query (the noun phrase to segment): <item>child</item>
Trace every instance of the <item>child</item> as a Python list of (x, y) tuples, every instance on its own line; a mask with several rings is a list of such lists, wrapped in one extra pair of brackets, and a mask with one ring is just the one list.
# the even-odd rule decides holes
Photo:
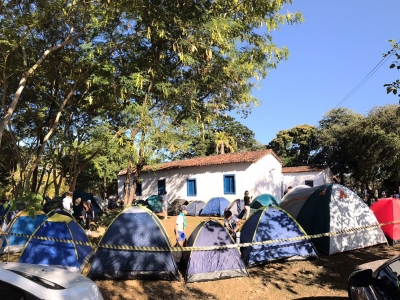
[(178, 244), (182, 247), (183, 247), (184, 243), (186, 240), (186, 236), (185, 232), (186, 226), (186, 220), (187, 208), (184, 204), (180, 209), (181, 212), (180, 213), (177, 217), (176, 222), (176, 226), (175, 231)]
[(224, 212), (224, 225), (228, 230), (232, 237), (236, 237), (236, 233), (239, 228), (241, 224), (241, 220), (240, 220), (235, 216), (234, 216), (230, 210), (228, 210)]

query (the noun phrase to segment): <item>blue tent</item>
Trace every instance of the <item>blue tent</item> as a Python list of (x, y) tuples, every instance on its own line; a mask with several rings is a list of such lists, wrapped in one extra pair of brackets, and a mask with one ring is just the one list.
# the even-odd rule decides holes
[[(229, 248), (227, 249), (220, 249), (200, 251), (192, 251), (184, 253), (184, 262), (186, 263), (185, 282), (193, 282), (208, 281), (234, 277), (249, 276), (245, 266), (240, 256), (239, 248)], [(235, 243), (229, 234), (221, 224), (215, 220), (208, 220), (202, 222), (197, 226), (189, 237), (187, 243), (187, 247), (216, 246), (223, 246)]]
[(47, 213), (48, 218), (52, 217), (54, 214), (58, 214), (62, 215), (67, 216), (73, 219), (73, 217), (71, 213), (65, 209), (63, 208), (57, 208)]
[[(89, 258), (93, 255), (93, 251), (88, 239), (82, 227), (77, 224), (71, 217), (56, 213), (51, 217), (41, 224), (39, 228), (33, 233), (21, 255), (19, 262), (22, 263), (61, 266), (75, 272), (82, 272)], [(59, 241), (44, 240), (37, 237), (55, 238), (68, 240), (63, 242)], [(88, 244), (78, 244), (75, 242), (82, 242)]]
[(7, 233), (20, 234), (29, 236), (47, 219), (47, 215), (41, 211), (35, 213), (34, 219), (32, 219), (26, 211), (20, 211), (14, 218), (7, 226), (4, 232), (5, 234), (1, 236), (0, 243), (0, 254), (8, 252), (13, 253), (22, 251), (29, 238), (30, 237), (23, 237), (9, 234)]
[[(105, 278), (112, 279), (144, 279), (179, 280), (178, 270), (171, 251), (157, 251), (149, 249), (145, 249), (145, 247), (161, 247), (170, 248), (171, 246), (165, 230), (161, 222), (157, 216), (149, 210), (142, 206), (133, 206), (122, 211), (109, 226), (100, 242), (92, 263), (88, 276), (93, 279)], [(143, 249), (123, 249), (124, 246), (143, 247)]]
[[(264, 207), (252, 214), (242, 227), (240, 231), (240, 243), (246, 243), (261, 242), (269, 240), (282, 239), (303, 236), (307, 235), (297, 222), (287, 213), (283, 210), (277, 207)], [(308, 257), (318, 256), (310, 240), (294, 240), (296, 241), (278, 242), (272, 244), (256, 245), (249, 247), (241, 247), (242, 257), (247, 266), (251, 266), (274, 260), (283, 259), (304, 259)]]
[(190, 216), (198, 216), (205, 205), (205, 202), (201, 200), (197, 200), (190, 203), (189, 203), (187, 207), (188, 211), (187, 215)]
[(223, 216), (225, 208), (231, 203), (225, 198), (223, 197), (214, 197), (207, 202), (200, 213), (200, 216), (219, 216), (219, 217)]
[(254, 198), (250, 206), (250, 208), (254, 209), (258, 209), (262, 207), (271, 206), (279, 206), (281, 201), (274, 196), (270, 194), (261, 194)]

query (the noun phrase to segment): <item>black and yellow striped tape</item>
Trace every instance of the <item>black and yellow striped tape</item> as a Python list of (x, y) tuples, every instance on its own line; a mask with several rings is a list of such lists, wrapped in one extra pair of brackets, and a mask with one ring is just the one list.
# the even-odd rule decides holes
[[(308, 240), (318, 238), (333, 236), (350, 233), (354, 233), (379, 227), (396, 224), (400, 223), (400, 220), (385, 223), (370, 225), (349, 229), (317, 234), (293, 237), (289, 238), (269, 240), (258, 242), (223, 245), (206, 246), (196, 247), (157, 247), (135, 246), (122, 245), (100, 244), (93, 244), (88, 242), (66, 239), (52, 238), (34, 235), (32, 238), (43, 240), (66, 243), (74, 243), (79, 245), (96, 246), (100, 248), (114, 249), (118, 250), (137, 251), (167, 252), (190, 251), (204, 251), (224, 249), (238, 248), (264, 245), (294, 241)], [(0, 236), (14, 236), (27, 238), (29, 239), (32, 235), (27, 235), (15, 233), (0, 232)]]

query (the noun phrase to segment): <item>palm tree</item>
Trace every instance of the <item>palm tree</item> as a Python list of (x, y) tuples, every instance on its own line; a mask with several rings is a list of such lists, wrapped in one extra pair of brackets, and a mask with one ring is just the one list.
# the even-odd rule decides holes
[(232, 136), (228, 136), (226, 132), (215, 132), (215, 138), (216, 150), (217, 154), (225, 154), (225, 147), (228, 148), (231, 153), (235, 152), (235, 148), (234, 148), (236, 145), (235, 141)]

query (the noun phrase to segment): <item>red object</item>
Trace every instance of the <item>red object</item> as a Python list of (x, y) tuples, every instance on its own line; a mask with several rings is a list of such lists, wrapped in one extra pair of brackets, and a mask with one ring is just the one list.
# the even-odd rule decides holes
[[(372, 210), (376, 217), (379, 223), (384, 223), (396, 221), (400, 221), (400, 203), (400, 199), (392, 198), (382, 198), (372, 205), (371, 205), (370, 209)], [(400, 242), (400, 222), (399, 223), (387, 225), (381, 227), (390, 245), (392, 245)]]

